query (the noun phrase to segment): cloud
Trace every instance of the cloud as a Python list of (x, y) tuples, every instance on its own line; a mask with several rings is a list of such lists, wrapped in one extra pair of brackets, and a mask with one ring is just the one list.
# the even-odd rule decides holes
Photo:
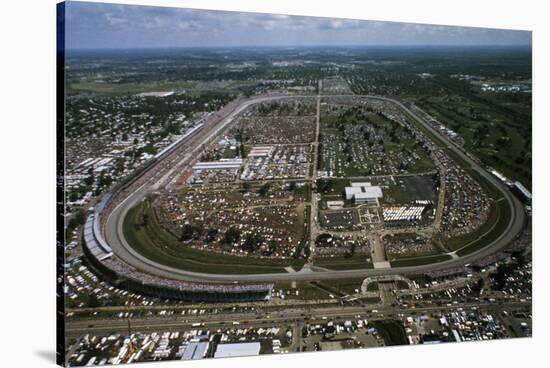
[(68, 1), (66, 9), (67, 43), (69, 48), (146, 47), (228, 46), (349, 44), (358, 45), (396, 45), (419, 44), (433, 45), (458, 44), (494, 44), (498, 45), (515, 44), (531, 45), (531, 32), (399, 23), (395, 22), (367, 21), (280, 15), (198, 10), (177, 8), (74, 2)]

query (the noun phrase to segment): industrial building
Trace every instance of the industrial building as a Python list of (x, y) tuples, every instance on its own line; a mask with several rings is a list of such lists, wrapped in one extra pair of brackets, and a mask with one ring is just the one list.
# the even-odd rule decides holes
[(271, 156), (274, 147), (272, 146), (257, 146), (253, 147), (248, 155), (249, 158), (267, 157)]
[(216, 352), (214, 356), (215, 358), (230, 357), (255, 356), (259, 355), (260, 349), (260, 342), (254, 342), (240, 343), (236, 343), (218, 344)]
[(209, 343), (206, 341), (199, 342), (197, 341), (192, 341), (187, 345), (181, 358), (181, 360), (199, 360), (204, 358), (208, 349)]
[(351, 186), (345, 188), (345, 194), (346, 200), (353, 200), (355, 203), (378, 204), (378, 199), (383, 197), (382, 189), (378, 186), (373, 186), (368, 182), (362, 182), (360, 183), (352, 183)]
[(328, 209), (335, 210), (343, 209), (344, 207), (344, 201), (328, 201), (326, 202)]
[(243, 160), (239, 158), (233, 158), (231, 159), (221, 159), (218, 161), (213, 161), (199, 162), (193, 166), (193, 173), (198, 172), (204, 170), (238, 170), (242, 166)]

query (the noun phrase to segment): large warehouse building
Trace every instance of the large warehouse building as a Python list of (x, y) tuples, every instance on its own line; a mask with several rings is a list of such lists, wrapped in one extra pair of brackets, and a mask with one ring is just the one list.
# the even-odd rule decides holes
[(353, 200), (355, 203), (360, 204), (366, 203), (367, 204), (378, 204), (378, 199), (383, 197), (382, 189), (378, 186), (372, 186), (370, 182), (362, 182), (358, 183), (352, 183), (351, 186), (345, 188), (345, 196), (347, 200)]
[(235, 357), (252, 356), (259, 355), (260, 349), (260, 342), (256, 341), (256, 342), (230, 343), (222, 344), (218, 344), (216, 352), (214, 356), (215, 358), (228, 357)]
[(241, 166), (243, 162), (241, 158), (235, 158), (231, 159), (221, 159), (218, 161), (213, 161), (199, 162), (193, 166), (193, 172), (205, 170), (238, 170)]

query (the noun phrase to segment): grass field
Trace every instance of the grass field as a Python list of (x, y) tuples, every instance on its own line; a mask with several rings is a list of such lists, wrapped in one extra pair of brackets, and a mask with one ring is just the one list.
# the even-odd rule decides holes
[(403, 190), (400, 186), (396, 185), (391, 185), (384, 189), (383, 194), (384, 195), (383, 200), (383, 204), (409, 204), (411, 201), (411, 197), (408, 192)]
[[(344, 194), (345, 187), (350, 185), (350, 179), (339, 179), (331, 178), (329, 179), (317, 179), (317, 186), (318, 190), (321, 190), (323, 194), (328, 195), (333, 195), (343, 197), (343, 192)], [(323, 191), (322, 189), (327, 189)]]
[(121, 95), (136, 94), (146, 92), (165, 92), (180, 89), (192, 88), (193, 84), (186, 82), (178, 82), (166, 83), (162, 82), (156, 83), (105, 83), (83, 82), (69, 84), (68, 93), (74, 93), (85, 92), (112, 95)]
[(384, 196), (382, 200), (382, 204), (409, 204), (415, 200), (432, 200), (437, 206), (438, 197), (433, 176), (429, 175), (411, 175), (409, 176), (395, 177), (397, 184), (390, 184), (385, 186), (383, 192)]
[[(324, 280), (316, 282), (308, 282), (298, 281), (294, 283), (295, 287), (293, 287), (292, 282), (276, 282), (274, 288), (275, 292), (281, 290), (285, 291), (285, 298), (288, 299), (305, 300), (326, 299), (330, 298), (329, 294), (331, 294), (335, 297), (356, 293), (355, 289), (360, 290), (363, 278), (348, 278), (344, 279)], [(287, 295), (286, 291), (290, 291)], [(296, 295), (296, 291), (298, 291), (298, 295)]]
[[(156, 262), (172, 267), (195, 272), (226, 274), (269, 273), (286, 272), (283, 267), (290, 266), (298, 270), (303, 266), (305, 260), (287, 260), (265, 259), (250, 257), (241, 257), (194, 249), (180, 242), (173, 236), (162, 228), (157, 221), (156, 216), (149, 202), (145, 201), (128, 212), (123, 225), (124, 234), (130, 245), (142, 255)], [(147, 213), (148, 220), (146, 225), (142, 225), (140, 220), (143, 213)]]
[[(281, 290), (285, 291), (290, 291), (287, 295), (285, 292), (285, 299), (294, 300), (306, 300), (325, 299), (329, 299), (329, 293), (325, 290), (316, 286), (309, 282), (295, 282), (295, 288), (293, 288), (291, 282), (276, 282), (274, 286), (274, 290), (277, 291)], [(298, 291), (298, 295), (296, 295), (296, 291)]]
[(338, 256), (332, 257), (316, 257), (314, 260), (314, 265), (325, 268), (335, 270), (360, 269), (369, 269), (373, 268), (373, 264), (365, 260), (366, 256), (355, 255), (351, 257)]
[(364, 278), (346, 278), (344, 279), (325, 280), (319, 281), (323, 284), (336, 289), (345, 294), (352, 294), (356, 293), (356, 289), (360, 291), (362, 282), (363, 282)]
[(421, 257), (405, 258), (390, 261), (390, 262), (392, 268), (400, 267), (417, 266), (424, 265), (432, 263), (436, 263), (452, 259), (451, 255), (441, 254), (436, 255), (426, 256)]
[(411, 173), (420, 173), (432, 170), (434, 169), (434, 165), (432, 161), (430, 159), (423, 151), (419, 150), (417, 150), (418, 155), (419, 154), (420, 158), (419, 160), (415, 162), (415, 164), (410, 167), (408, 171)]

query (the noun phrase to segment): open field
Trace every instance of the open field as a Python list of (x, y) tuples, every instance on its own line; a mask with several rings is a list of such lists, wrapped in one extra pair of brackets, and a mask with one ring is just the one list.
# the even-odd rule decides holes
[(284, 296), (284, 298), (288, 300), (306, 300), (329, 299), (329, 292), (317, 286), (310, 282), (276, 282), (273, 288), (274, 292), (280, 292), (282, 289)]
[(322, 283), (338, 290), (346, 294), (352, 294), (356, 293), (361, 290), (361, 285), (364, 279), (365, 278), (351, 278), (347, 279), (327, 280), (322, 280)]
[(452, 257), (446, 254), (436, 254), (436, 255), (417, 257), (407, 258), (403, 258), (392, 261), (390, 261), (392, 268), (423, 265), (445, 261), (450, 260)]
[(144, 83), (108, 83), (86, 82), (70, 83), (68, 89), (69, 93), (77, 93), (84, 92), (108, 95), (119, 95), (136, 94), (146, 92), (166, 92), (190, 88), (194, 84), (189, 82), (172, 82), (168, 83), (166, 82)]
[(366, 256), (355, 255), (350, 257), (346, 256), (322, 257), (316, 257), (314, 260), (314, 265), (317, 266), (334, 270), (361, 269), (369, 269), (373, 268), (372, 263), (366, 261)]
[(316, 184), (317, 192), (326, 195), (337, 196), (342, 197), (346, 186), (349, 186), (351, 181), (348, 179), (340, 179), (332, 178), (328, 179), (322, 178), (323, 179), (318, 179)]
[(373, 180), (372, 182), (383, 186), (383, 190), (384, 196), (382, 200), (384, 204), (409, 204), (416, 200), (429, 200), (436, 204), (438, 199), (436, 187), (439, 183), (435, 181), (433, 175), (411, 175), (409, 176), (405, 176), (395, 177), (391, 180), (388, 179), (383, 181), (377, 180)]

